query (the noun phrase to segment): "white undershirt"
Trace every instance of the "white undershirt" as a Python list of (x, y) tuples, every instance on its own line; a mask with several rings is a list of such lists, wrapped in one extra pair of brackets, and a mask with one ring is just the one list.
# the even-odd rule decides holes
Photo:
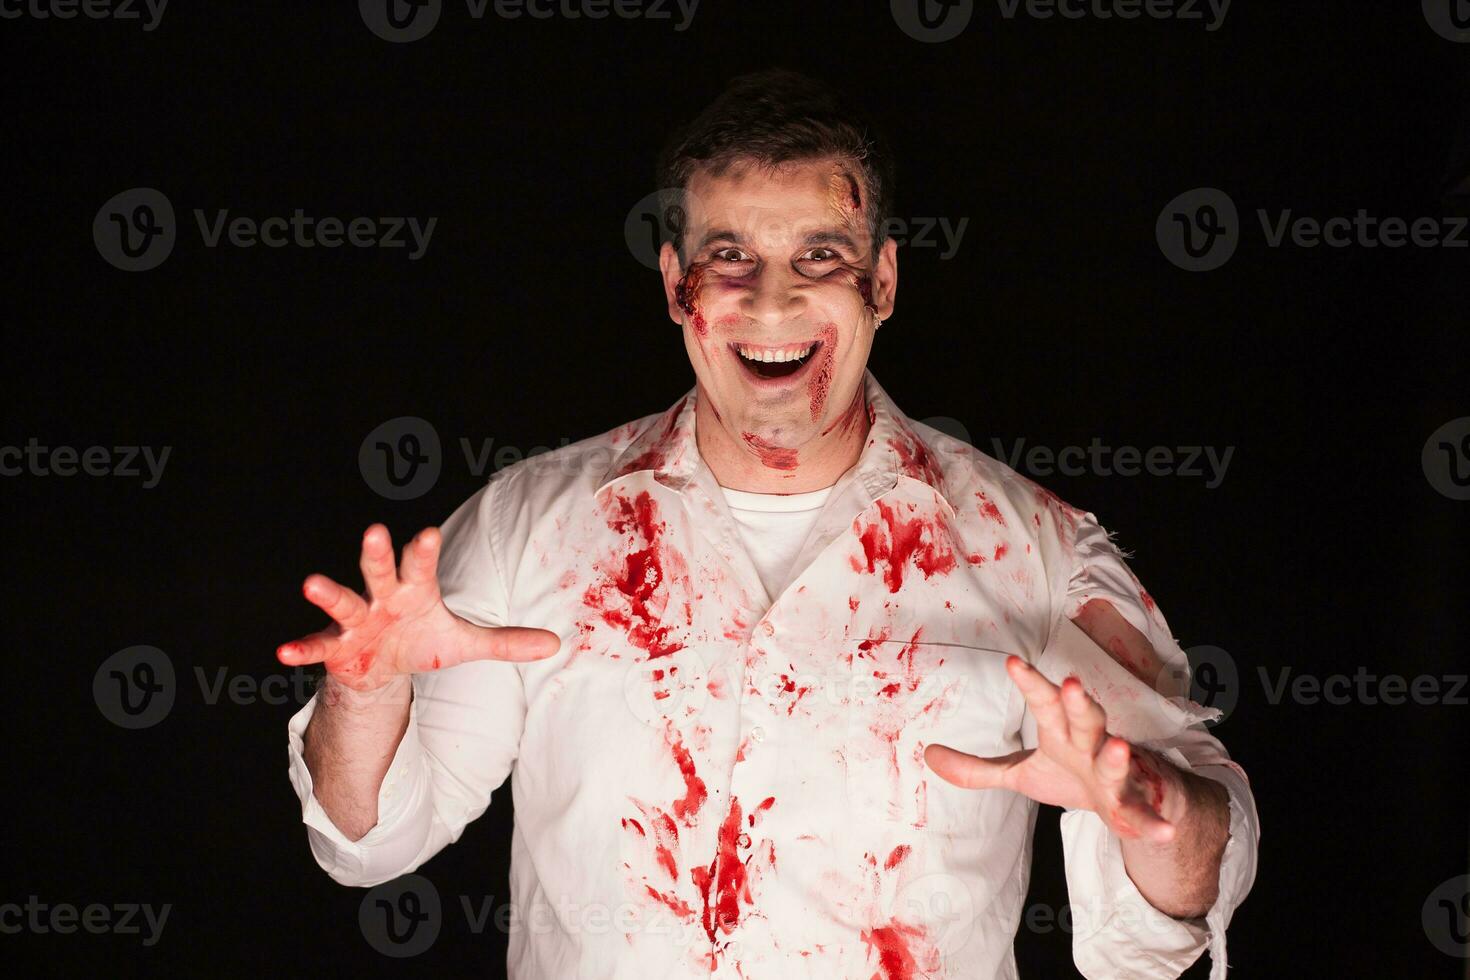
[(783, 586), (800, 549), (817, 518), (832, 488), (797, 494), (762, 494), (721, 487), (730, 512), (771, 602)]

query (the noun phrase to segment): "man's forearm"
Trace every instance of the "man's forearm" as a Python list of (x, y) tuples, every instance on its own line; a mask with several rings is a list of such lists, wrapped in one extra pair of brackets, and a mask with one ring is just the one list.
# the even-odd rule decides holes
[(1160, 773), (1164, 795), (1163, 816), (1175, 825), (1175, 839), (1163, 845), (1143, 838), (1121, 838), (1125, 868), (1131, 880), (1150, 905), (1175, 918), (1199, 918), (1217, 901), (1221, 859), (1229, 836), (1229, 794), (1222, 784), (1176, 767), (1152, 753), (1144, 756)]
[(313, 793), (333, 823), (349, 840), (359, 840), (378, 823), (377, 802), (380, 788), (408, 724), (412, 689), (411, 677), (403, 674), (375, 692), (362, 694), (345, 687), (328, 675), (319, 690), (318, 702), (303, 736), (303, 756), (312, 777)]

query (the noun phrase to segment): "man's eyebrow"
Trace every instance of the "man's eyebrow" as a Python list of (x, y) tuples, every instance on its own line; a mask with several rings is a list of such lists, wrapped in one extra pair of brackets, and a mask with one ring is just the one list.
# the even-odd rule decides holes
[(843, 231), (830, 230), (812, 232), (806, 238), (804, 244), (809, 247), (831, 245), (844, 246), (855, 251), (858, 247), (853, 238)]
[(713, 229), (705, 234), (694, 251), (698, 252), (703, 250), (715, 242), (727, 242), (734, 245), (745, 246), (747, 240), (739, 233), (731, 229)]
[[(858, 246), (854, 239), (842, 230), (820, 230), (812, 232), (805, 236), (802, 248), (809, 248), (819, 246), (843, 246), (856, 252)], [(717, 242), (730, 244), (748, 248), (747, 239), (741, 233), (732, 229), (713, 229), (705, 234), (695, 249), (696, 252), (702, 251)]]

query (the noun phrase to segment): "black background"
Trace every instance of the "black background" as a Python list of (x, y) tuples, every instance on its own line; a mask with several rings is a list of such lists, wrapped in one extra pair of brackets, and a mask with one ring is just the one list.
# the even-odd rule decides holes
[[(1437, 426), (1467, 413), (1466, 250), (1267, 247), (1255, 209), (1319, 217), (1444, 215), (1447, 178), (1466, 173), (1470, 48), (1432, 33), (1416, 4), (1235, 4), (1217, 32), (1197, 22), (1006, 19), (988, 2), (958, 39), (922, 45), (899, 30), (886, 4), (760, 4), (705, 0), (686, 32), (663, 20), (475, 19), (453, 2), (427, 39), (391, 45), (369, 33), (353, 4), (173, 3), (152, 33), (133, 21), (1, 20), (5, 111), (7, 408), (1, 444), (172, 446), (163, 479), (7, 476), (5, 561), (7, 863), (0, 901), (173, 904), (158, 945), (119, 935), (0, 935), (0, 959), (34, 973), (373, 973), (395, 968), (501, 974), (506, 937), (467, 929), (456, 896), (506, 902), (509, 794), (426, 868), (450, 911), (435, 947), (403, 966), (370, 950), (356, 925), (361, 891), (337, 887), (313, 864), (285, 770), (287, 705), (206, 703), (194, 674), (275, 675), (274, 646), (323, 625), (297, 588), (314, 569), (354, 583), (360, 531), (383, 519), (399, 539), (443, 518), (482, 482), (459, 454), (459, 438), (527, 449), (581, 438), (670, 405), (693, 379), (655, 277), (624, 245), (624, 217), (653, 184), (652, 157), (665, 134), (743, 70), (786, 64), (854, 91), (890, 137), (900, 163), (899, 217), (969, 219), (957, 253), (903, 246), (898, 307), (872, 354), (873, 372), (909, 416), (958, 419), (977, 445), (1235, 446), (1226, 479), (1104, 475), (1038, 477), (1116, 532), (1182, 644), (1223, 647), (1239, 665), (1240, 705), (1216, 731), (1251, 775), (1263, 826), (1259, 880), (1229, 929), (1237, 975), (1457, 977), (1466, 965), (1432, 947), (1419, 921), (1429, 891), (1467, 868), (1466, 707), (1270, 703), (1257, 672), (1464, 674), (1466, 504), (1434, 491), (1419, 452)], [(401, 249), (204, 248), (191, 210), (266, 217), (300, 208), (312, 216), (438, 216), (429, 250), (416, 262)], [(1154, 242), (1155, 217), (1173, 196), (1200, 185), (1225, 189), (1241, 210), (1244, 240), (1228, 265), (1207, 274), (1175, 269)], [(163, 190), (179, 213), (179, 244), (159, 269), (127, 274), (103, 262), (90, 234), (94, 214), (113, 194), (139, 185)], [(446, 444), (444, 473), (429, 494), (399, 503), (377, 496), (358, 472), (358, 447), (372, 428), (402, 414), (428, 418)], [(180, 675), (176, 707), (158, 726), (127, 732), (104, 719), (91, 698), (93, 673), (109, 654), (137, 643), (161, 647)], [(1016, 947), (1024, 976), (1071, 976), (1069, 936), (1021, 928)], [(1066, 902), (1054, 811), (1039, 825), (1032, 902)]]

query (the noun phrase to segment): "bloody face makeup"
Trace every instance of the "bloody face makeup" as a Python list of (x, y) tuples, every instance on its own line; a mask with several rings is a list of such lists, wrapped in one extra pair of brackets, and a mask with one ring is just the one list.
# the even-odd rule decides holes
[(753, 164), (733, 166), (719, 177), (697, 173), (689, 185), (684, 263), (669, 255), (670, 313), (683, 327), (685, 342), (712, 425), (722, 430), (708, 446), (702, 430), (701, 449), (743, 454), (736, 464), (754, 466), (790, 480), (808, 461), (861, 446), (861, 422), (863, 374), (881, 304), (890, 307), (896, 271), (890, 242), (878, 257), (872, 251), (861, 183), (853, 169), (831, 160), (816, 160), (768, 168)]

